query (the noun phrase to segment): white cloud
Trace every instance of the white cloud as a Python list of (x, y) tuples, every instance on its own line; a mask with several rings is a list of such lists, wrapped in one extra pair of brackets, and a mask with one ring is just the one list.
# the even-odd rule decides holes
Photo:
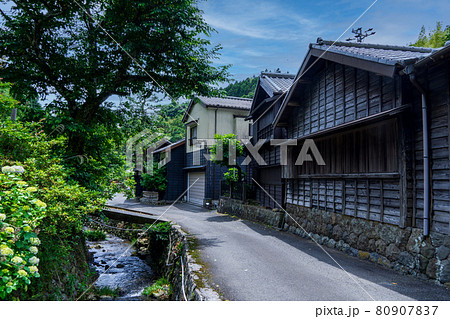
[(316, 22), (288, 8), (274, 2), (260, 1), (238, 1), (232, 0), (221, 3), (210, 1), (206, 7), (204, 18), (208, 24), (220, 31), (227, 31), (239, 36), (247, 37), (255, 39), (276, 40), (289, 40), (294, 41), (303, 38), (305, 33), (311, 30), (316, 26)]
[[(256, 74), (265, 69), (275, 69), (279, 67), (284, 71), (296, 72), (308, 49), (308, 44), (315, 41), (318, 36), (328, 40), (335, 40), (374, 0), (357, 1), (349, 0), (265, 0), (261, 1), (247, 0), (210, 0), (201, 4), (206, 22), (217, 29), (219, 33), (213, 36), (213, 42), (222, 44), (224, 49), (219, 63), (232, 64), (230, 71), (236, 79), (245, 75)], [(375, 36), (368, 38), (365, 42), (372, 43), (406, 45), (416, 40), (422, 24), (429, 28), (434, 26), (436, 21), (443, 21), (444, 25), (449, 24), (448, 15), (450, 8), (450, 1), (446, 0), (427, 1), (419, 0), (407, 0), (385, 1), (380, 0), (353, 27), (372, 28), (377, 32)], [(341, 41), (352, 35), (349, 30), (340, 40)]]

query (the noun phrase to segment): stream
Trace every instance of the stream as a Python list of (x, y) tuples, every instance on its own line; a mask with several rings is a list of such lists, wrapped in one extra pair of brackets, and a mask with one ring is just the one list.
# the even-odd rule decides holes
[(115, 236), (108, 234), (105, 241), (87, 241), (89, 252), (92, 254), (91, 265), (96, 271), (99, 277), (95, 284), (96, 288), (108, 287), (113, 290), (118, 289), (118, 297), (114, 298), (106, 296), (100, 296), (100, 300), (149, 300), (141, 295), (143, 290), (151, 284), (155, 278), (155, 274), (147, 263), (135, 255), (135, 251), (130, 242)]

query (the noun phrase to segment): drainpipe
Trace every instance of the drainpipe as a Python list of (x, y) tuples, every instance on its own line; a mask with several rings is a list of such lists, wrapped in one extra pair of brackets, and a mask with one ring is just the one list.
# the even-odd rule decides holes
[[(213, 193), (212, 200), (215, 196), (216, 192), (216, 166), (214, 163), (213, 168), (214, 166), (213, 172), (214, 176), (213, 187)], [(217, 118), (218, 108), (216, 108), (214, 112), (215, 112), (214, 115), (215, 119), (214, 120), (214, 135), (217, 134)], [(220, 191), (220, 185), (219, 187), (219, 193)], [(220, 198), (220, 193), (219, 196)]]
[(430, 175), (429, 152), (429, 139), (428, 116), (426, 94), (425, 90), (421, 87), (416, 78), (414, 73), (409, 74), (409, 78), (411, 82), (418, 90), (421, 94), (422, 113), (423, 149), (423, 166), (424, 180), (423, 184), (424, 192), (424, 202), (423, 221), (424, 219), (423, 228), (424, 236), (429, 236), (430, 203)]

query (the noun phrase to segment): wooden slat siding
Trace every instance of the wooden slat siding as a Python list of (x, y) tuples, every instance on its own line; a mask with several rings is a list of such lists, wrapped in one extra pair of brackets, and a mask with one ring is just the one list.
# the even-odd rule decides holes
[[(347, 174), (379, 173), (388, 172), (398, 172), (398, 165), (396, 156), (397, 152), (397, 146), (395, 142), (398, 139), (393, 135), (397, 134), (397, 129), (395, 119), (375, 124), (356, 129), (348, 130), (341, 133), (315, 139), (315, 142), (327, 165), (323, 166), (319, 166), (307, 161), (301, 166), (295, 167), (299, 175)], [(299, 145), (296, 154), (299, 152), (301, 145)]]
[(365, 115), (366, 117), (370, 115), (369, 108), (370, 110), (370, 84), (371, 86), (370, 79), (370, 73), (368, 72), (366, 72), (366, 78), (367, 76), (366, 83), (366, 113)]
[(346, 98), (346, 92), (347, 94), (346, 85), (346, 76), (345, 71), (346, 73), (346, 67), (343, 65), (339, 65), (341, 66), (342, 74), (342, 107), (343, 105), (342, 114), (342, 122), (339, 124), (345, 123), (345, 112), (347, 107)]
[(367, 213), (365, 218), (368, 219), (370, 219), (370, 209), (371, 205), (370, 198), (370, 182), (368, 178), (366, 181), (366, 189), (368, 193), (367, 195), (368, 199), (367, 206)]
[(357, 81), (358, 81), (357, 76), (358, 70), (355, 68), (353, 68), (353, 95), (353, 119), (357, 119)]
[(344, 122), (349, 122), (353, 120), (352, 115), (354, 114), (353, 112), (354, 98), (353, 91), (352, 78), (353, 80), (352, 72), (352, 68), (346, 66), (344, 68), (345, 76), (345, 80), (344, 84), (345, 86), (345, 103), (344, 118)]
[(298, 138), (318, 131), (361, 118), (383, 111), (393, 108), (396, 104), (394, 90), (399, 90), (392, 79), (386, 78), (353, 68), (337, 64), (330, 63), (328, 67), (319, 71), (313, 79), (311, 84), (303, 86), (300, 90), (299, 96), (304, 97), (300, 101), (301, 107), (295, 107), (295, 111), (290, 119), (290, 124), (288, 132), (290, 138)]
[(360, 119), (366, 117), (367, 115), (367, 103), (366, 105), (367, 100), (366, 95), (367, 97), (367, 87), (368, 83), (366, 75), (366, 71), (363, 71), (358, 69), (357, 72), (357, 77), (356, 98), (356, 102), (357, 100), (356, 107), (356, 119)]
[(431, 157), (432, 190), (431, 194), (432, 200), (432, 219), (431, 228), (436, 231), (450, 233), (450, 193), (449, 191), (450, 187), (449, 152), (449, 128), (448, 97), (449, 93), (448, 68), (445, 69), (446, 64), (440, 63), (428, 69), (428, 79), (429, 101), (431, 105), (430, 136), (430, 145)]
[[(303, 130), (305, 132), (310, 132), (311, 128), (311, 121), (312, 116), (311, 112), (312, 98), (312, 90), (310, 85), (309, 85), (304, 89), (306, 90), (305, 94), (305, 98), (308, 102), (305, 106), (304, 111), (305, 115), (303, 119), (304, 126), (302, 131), (301, 131), (299, 130), (298, 130), (296, 135), (293, 136), (298, 136), (302, 134)], [(300, 123), (296, 121), (295, 117), (292, 117), (291, 120), (294, 121), (297, 128), (300, 124)]]
[(335, 64), (333, 63), (327, 68), (326, 87), (325, 103), (326, 105), (326, 128), (330, 128), (335, 126), (335, 101), (334, 97), (335, 93), (335, 80), (334, 82), (335, 74)]
[[(396, 190), (400, 187), (398, 179), (363, 179), (359, 180), (351, 179), (315, 179), (311, 180), (300, 178), (302, 179), (288, 180), (286, 188), (286, 202), (292, 204), (308, 207), (317, 208), (324, 210), (367, 219), (377, 221), (398, 225), (400, 221), (399, 207), (400, 203)], [(312, 201), (310, 205), (307, 196), (309, 192), (309, 182), (312, 186)], [(337, 200), (331, 204), (332, 192)], [(381, 200), (383, 194), (386, 194), (385, 198)], [(324, 195), (328, 193), (328, 197)], [(345, 203), (344, 207), (341, 203)]]
[(336, 64), (333, 64), (333, 97), (332, 101), (333, 105), (333, 126), (336, 126), (336, 120), (337, 116), (336, 111), (337, 110), (336, 105), (337, 104), (336, 99), (336, 92), (337, 88), (336, 79), (337, 73), (336, 68)]
[(392, 109), (394, 106), (394, 91), (395, 93), (394, 84), (394, 80), (390, 78), (384, 77), (383, 78), (383, 92), (382, 99), (383, 103), (382, 106), (382, 111), (389, 110), (387, 109)]
[(382, 112), (383, 106), (383, 79), (382, 77), (378, 77), (379, 79), (379, 85), (378, 83), (379, 87), (379, 112)]
[[(298, 167), (297, 178), (305, 180), (300, 174), (307, 174), (311, 177), (336, 173), (343, 174), (341, 179), (331, 177), (313, 178), (311, 190), (312, 205), (310, 206), (338, 212), (335, 202), (337, 197), (342, 197), (340, 210), (347, 215), (398, 224), (400, 220), (399, 179), (383, 184), (381, 182), (374, 184), (376, 177), (372, 178), (352, 179), (345, 178), (346, 174), (377, 173), (386, 172), (388, 167), (392, 169), (392, 173), (398, 172), (398, 165), (396, 155), (397, 144), (390, 141), (396, 141), (398, 132), (396, 120), (392, 119), (383, 122), (325, 137), (315, 140), (326, 162), (331, 164), (320, 167), (306, 163), (303, 167)], [(300, 194), (308, 192), (304, 183), (299, 183), (300, 189), (292, 196), (287, 196), (288, 201), (293, 197), (299, 197), (299, 205), (305, 202)], [(333, 164), (337, 159), (343, 157), (348, 165), (344, 167)], [(388, 154), (395, 154), (391, 160), (395, 162), (389, 165), (385, 158)], [(344, 183), (339, 192), (335, 185), (339, 181)], [(372, 166), (368, 166), (368, 157), (372, 160)], [(382, 200), (380, 202), (380, 194), (386, 194)], [(366, 139), (367, 136), (371, 136), (373, 140)], [(342, 170), (336, 171), (339, 166)], [(379, 191), (374, 190), (377, 186)]]
[(380, 221), (383, 221), (384, 219), (384, 211), (385, 213), (384, 204), (384, 181), (382, 180), (380, 180)]
[[(400, 222), (399, 178), (393, 180), (386, 178), (382, 179), (374, 177), (362, 179), (345, 179), (346, 174), (398, 172), (397, 151), (397, 130), (395, 121), (381, 124), (369, 125), (361, 130), (355, 129), (314, 139), (328, 165), (320, 166), (306, 164), (301, 167), (292, 167), (299, 150), (293, 151), (289, 155), (290, 169), (283, 169), (283, 177), (291, 179), (286, 187), (286, 202), (292, 203), (307, 207), (315, 207), (363, 218), (397, 224)], [(398, 94), (393, 91), (398, 89), (392, 80), (364, 71), (338, 64), (329, 63), (326, 68), (317, 72), (310, 85), (303, 86), (299, 94), (301, 106), (296, 108), (289, 120), (288, 138), (299, 138), (326, 128), (369, 116), (392, 108), (398, 104)], [(325, 176), (329, 174), (343, 174), (342, 178), (327, 177), (310, 179), (302, 176)]]
[[(431, 218), (431, 230), (443, 233), (450, 234), (450, 145), (449, 140), (450, 128), (449, 75), (449, 65), (446, 61), (445, 63), (438, 63), (434, 66), (429, 68), (426, 77), (426, 85), (429, 109), (430, 127), (430, 157), (432, 182), (431, 189), (432, 209)], [(423, 227), (423, 151), (420, 106), (420, 97), (417, 93), (415, 97), (416, 113), (415, 133), (414, 190), (414, 200), (415, 214), (413, 217), (413, 223), (418, 227)]]
[(359, 194), (358, 185), (358, 180), (355, 179), (354, 182), (354, 216), (357, 217), (358, 217), (358, 192)]
[(407, 148), (406, 142), (407, 137), (406, 132), (407, 129), (403, 117), (399, 117), (398, 143), (398, 147), (400, 154), (398, 158), (398, 163), (400, 174), (400, 204), (401, 202), (400, 211), (400, 222), (399, 226), (403, 227), (407, 226), (407, 213), (408, 205), (407, 198), (408, 200), (407, 185), (408, 178), (407, 171), (407, 151), (409, 151)]
[(323, 106), (322, 110), (319, 115), (322, 119), (319, 126), (321, 131), (322, 130), (326, 128), (327, 128), (327, 115), (328, 111), (327, 104), (327, 94), (328, 86), (327, 88), (328, 69), (329, 71), (328, 65), (328, 61), (325, 62), (325, 67), (323, 79), (323, 90), (322, 88), (323, 94), (322, 104)]
[(326, 83), (327, 69), (325, 68), (322, 72), (323, 74), (320, 79), (319, 98), (319, 121), (318, 126), (319, 130), (322, 130), (326, 128), (325, 122), (326, 120), (325, 116), (326, 110), (325, 95), (326, 97)]
[(332, 210), (332, 211), (336, 211), (336, 180), (332, 180), (332, 208), (331, 206)]
[(381, 110), (380, 87), (380, 85), (381, 77), (369, 72), (369, 104), (369, 116), (377, 113), (382, 111)]

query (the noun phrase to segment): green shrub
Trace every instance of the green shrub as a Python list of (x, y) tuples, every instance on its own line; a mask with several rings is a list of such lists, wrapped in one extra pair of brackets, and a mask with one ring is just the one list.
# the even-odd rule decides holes
[(147, 232), (150, 236), (155, 238), (155, 240), (160, 241), (165, 241), (169, 240), (169, 235), (171, 231), (172, 227), (172, 226), (170, 222), (162, 222), (152, 225), (147, 231)]
[[(2, 173), (0, 185), (0, 213), (5, 215), (0, 226), (0, 245), (3, 252), (0, 261), (1, 278), (0, 283), (0, 299), (61, 299), (77, 295), (77, 291), (83, 289), (89, 277), (84, 251), (80, 249), (80, 236), (86, 214), (100, 210), (105, 201), (105, 194), (98, 191), (92, 191), (80, 186), (68, 178), (70, 172), (64, 165), (64, 161), (57, 153), (57, 146), (64, 142), (64, 138), (51, 139), (41, 132), (40, 123), (24, 123), (7, 121), (0, 122), (0, 167), (22, 167), (24, 172), (19, 175), (8, 173), (8, 168)], [(38, 224), (42, 243), (36, 258), (40, 260), (38, 271), (29, 264), (12, 263), (12, 258), (17, 256), (28, 262), (30, 253), (27, 240), (37, 235), (33, 231)], [(55, 288), (55, 273), (61, 274), (57, 281), (59, 285), (58, 289)], [(11, 235), (9, 227), (14, 227), (14, 237), (4, 237)], [(35, 211), (40, 204), (43, 211)], [(70, 260), (73, 264), (67, 265), (65, 260)], [(78, 267), (83, 270), (71, 270)], [(5, 227), (4, 222), (10, 224)], [(35, 278), (40, 275), (40, 280)], [(17, 257), (14, 261), (20, 261)]]
[(4, 166), (0, 175), (0, 272), (2, 279), (0, 282), (0, 299), (14, 299), (16, 291), (26, 290), (31, 281), (30, 279), (39, 277), (38, 266), (40, 259), (36, 257), (40, 243), (36, 230), (44, 216), (47, 204), (36, 198), (37, 187), (29, 187), (26, 182), (22, 180), (21, 176), (24, 170), (22, 166)]
[[(228, 186), (239, 181), (239, 170), (240, 169), (232, 167), (234, 168), (229, 168), (227, 172), (224, 173), (224, 179)], [(246, 173), (241, 171), (241, 181), (245, 178), (246, 174)]]
[[(226, 135), (215, 134), (214, 136), (215, 142), (210, 149), (211, 159), (215, 164), (226, 167), (235, 166), (235, 164), (230, 164), (230, 157), (232, 162), (233, 157), (237, 158), (243, 155), (244, 147), (243, 143), (238, 140), (237, 139), (235, 134), (224, 134)], [(222, 155), (220, 159), (218, 156), (218, 153)]]
[(168, 279), (164, 278), (159, 278), (155, 283), (148, 287), (144, 289), (142, 293), (143, 295), (156, 297), (160, 299), (168, 299), (169, 297), (172, 293), (172, 289)]
[(155, 162), (152, 174), (143, 174), (142, 177), (142, 185), (146, 190), (151, 191), (155, 191), (159, 192), (161, 191), (165, 191), (167, 187), (167, 181), (165, 171), (166, 173), (166, 167), (164, 166), (160, 168), (158, 168), (158, 164), (156, 163)]
[(89, 241), (102, 241), (106, 239), (106, 233), (100, 230), (88, 230), (84, 231), (84, 234)]

